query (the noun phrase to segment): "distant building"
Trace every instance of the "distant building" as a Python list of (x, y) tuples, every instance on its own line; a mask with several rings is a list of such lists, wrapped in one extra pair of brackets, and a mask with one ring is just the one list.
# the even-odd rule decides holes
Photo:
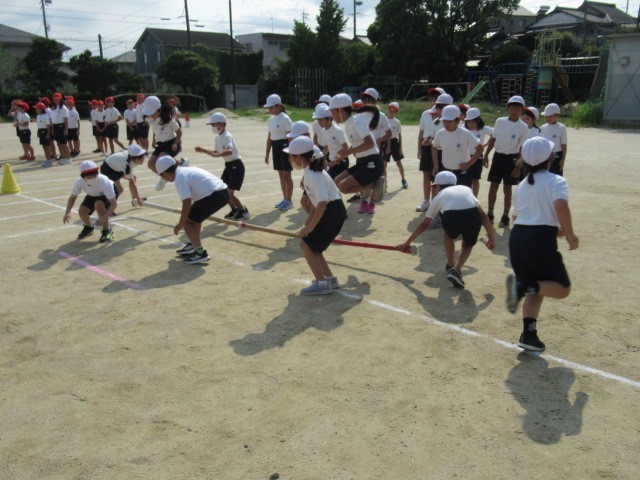
[(263, 50), (263, 67), (265, 72), (271, 71), (277, 66), (278, 60), (284, 61), (288, 60), (287, 50), (289, 46), (291, 35), (286, 34), (268, 33), (254, 33), (250, 34), (237, 35), (236, 40), (242, 44), (247, 51), (257, 52)]
[(640, 122), (640, 100), (638, 96), (640, 89), (640, 49), (640, 33), (621, 35), (613, 35), (608, 38), (610, 46), (604, 100), (604, 109), (603, 114), (605, 121)]
[(126, 52), (122, 54), (110, 59), (114, 63), (115, 63), (119, 72), (127, 72), (133, 74), (135, 73), (136, 57), (136, 52), (132, 50), (133, 51)]
[[(39, 36), (1, 24), (0, 25), (0, 43), (6, 52), (19, 59), (24, 58), (28, 52), (31, 46), (32, 40), (39, 37)], [(69, 50), (70, 48), (63, 44), (62, 43), (65, 51)]]
[(527, 27), (536, 21), (538, 15), (521, 6), (518, 6), (517, 9), (512, 12), (507, 14), (501, 18), (498, 26), (503, 34), (509, 35), (521, 33), (525, 31)]

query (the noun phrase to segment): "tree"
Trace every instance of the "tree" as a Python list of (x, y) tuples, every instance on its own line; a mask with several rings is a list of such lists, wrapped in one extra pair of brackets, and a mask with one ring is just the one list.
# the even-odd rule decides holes
[(525, 47), (515, 42), (506, 42), (491, 52), (491, 55), (488, 61), (488, 65), (496, 65), (502, 63), (527, 62), (531, 61), (531, 51)]
[(53, 40), (37, 37), (32, 40), (30, 48), (22, 62), (24, 67), (24, 74), (22, 81), (39, 94), (43, 94), (55, 91), (59, 89), (62, 83), (68, 77), (65, 73), (61, 71), (62, 65), (62, 56), (65, 50), (65, 46)]
[(344, 62), (338, 80), (341, 85), (360, 85), (363, 77), (376, 71), (376, 52), (373, 46), (358, 42), (353, 42), (343, 48), (344, 56)]
[(71, 57), (69, 61), (69, 65), (76, 73), (72, 80), (76, 86), (78, 93), (94, 96), (101, 98), (105, 97), (113, 93), (113, 87), (118, 81), (118, 73), (116, 64), (109, 60), (98, 57), (94, 57), (88, 49), (81, 54)]
[(133, 74), (127, 71), (122, 72), (117, 72), (117, 81), (115, 85), (114, 90), (118, 92), (135, 92), (142, 91), (144, 88), (145, 82), (144, 78), (138, 75)]
[(219, 87), (219, 71), (218, 67), (206, 62), (203, 57), (195, 52), (187, 50), (180, 50), (166, 57), (160, 64), (157, 69), (157, 73), (160, 79), (168, 83), (180, 86), (185, 92), (199, 94)]
[(316, 66), (320, 68), (334, 69), (343, 63), (343, 53), (340, 48), (340, 34), (344, 29), (346, 25), (346, 21), (343, 10), (336, 0), (322, 0), (318, 16), (316, 18), (317, 23), (316, 36)]
[(294, 25), (293, 34), (289, 42), (289, 46), (287, 52), (289, 59), (289, 63), (296, 68), (317, 68), (317, 55), (316, 51), (317, 45), (317, 35), (305, 24), (294, 20)]

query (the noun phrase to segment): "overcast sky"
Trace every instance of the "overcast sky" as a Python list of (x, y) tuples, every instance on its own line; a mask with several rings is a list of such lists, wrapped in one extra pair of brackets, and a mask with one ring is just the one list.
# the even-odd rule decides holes
[[(44, 6), (49, 27), (49, 37), (57, 40), (72, 48), (65, 58), (89, 49), (95, 56), (99, 53), (98, 34), (102, 34), (104, 57), (111, 58), (132, 49), (145, 27), (180, 29), (185, 29), (184, 0), (109, 0), (103, 1), (51, 0), (51, 4)], [(306, 23), (315, 29), (320, 0), (232, 0), (234, 36), (239, 34), (261, 32), (291, 33), (294, 20), (302, 21), (304, 16)], [(35, 34), (44, 36), (41, 0), (0, 0), (0, 23)], [(192, 30), (229, 32), (229, 0), (187, 0)], [(362, 0), (363, 5), (357, 7), (357, 31), (359, 35), (364, 35), (368, 26), (375, 18), (375, 7), (379, 0)], [(550, 2), (531, 0), (523, 0), (520, 4), (535, 13), (541, 5), (576, 7), (581, 4), (581, 0)], [(343, 35), (350, 38), (353, 34), (353, 0), (338, 0), (348, 18), (347, 27)], [(640, 0), (629, 0), (629, 13), (636, 17)], [(610, 0), (622, 10), (626, 11), (627, 1)]]

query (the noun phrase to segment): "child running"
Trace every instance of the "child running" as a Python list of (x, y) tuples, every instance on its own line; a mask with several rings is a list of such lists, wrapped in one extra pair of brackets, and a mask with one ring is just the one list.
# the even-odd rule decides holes
[[(491, 251), (495, 249), (495, 242), (493, 230), (488, 217), (480, 205), (478, 199), (473, 196), (471, 189), (465, 186), (456, 185), (456, 176), (451, 171), (438, 172), (433, 182), (437, 191), (425, 215), (425, 219), (416, 227), (414, 231), (404, 243), (397, 245), (398, 250), (405, 251), (415, 239), (427, 229), (435, 215), (440, 214), (444, 231), (443, 240), (447, 261), (445, 268), (448, 279), (454, 287), (465, 288), (465, 283), (462, 278), (461, 270), (471, 253), (473, 248), (477, 241), (481, 225), (485, 228), (488, 239), (486, 243), (487, 248)], [(462, 235), (462, 247), (456, 260), (455, 256), (455, 240)]]
[(554, 143), (542, 137), (535, 137), (525, 142), (522, 149), (522, 159), (530, 168), (529, 173), (518, 186), (513, 197), (513, 213), (514, 226), (509, 239), (509, 250), (511, 262), (515, 275), (509, 275), (506, 282), (507, 290), (506, 304), (509, 312), (514, 313), (523, 297), (523, 330), (518, 343), (521, 348), (532, 351), (544, 351), (545, 345), (537, 336), (537, 322), (544, 296), (559, 299), (566, 298), (570, 293), (570, 281), (561, 255), (557, 249), (557, 237), (564, 235), (571, 251), (578, 248), (580, 242), (574, 233), (568, 201), (568, 185), (564, 178), (550, 172)]
[(216, 112), (211, 115), (208, 123), (218, 135), (215, 140), (215, 145), (214, 150), (208, 150), (199, 146), (194, 147), (196, 152), (204, 153), (213, 157), (222, 157), (225, 163), (225, 167), (221, 179), (226, 184), (229, 197), (228, 203), (232, 210), (223, 218), (231, 219), (237, 221), (247, 219), (250, 215), (248, 210), (235, 195), (235, 191), (240, 191), (244, 180), (245, 172), (245, 167), (232, 135), (226, 130), (227, 120), (224, 114)]
[(560, 107), (554, 103), (550, 103), (545, 108), (543, 115), (547, 123), (540, 128), (541, 136), (555, 143), (553, 148), (554, 158), (549, 171), (562, 176), (567, 152), (567, 131), (566, 126), (558, 121), (558, 117), (560, 114)]
[(340, 287), (338, 280), (333, 274), (324, 256), (324, 252), (340, 232), (347, 215), (345, 207), (340, 194), (334, 182), (325, 170), (323, 159), (316, 156), (314, 150), (314, 143), (309, 137), (299, 136), (284, 150), (289, 156), (291, 163), (296, 170), (304, 170), (304, 184), (311, 203), (311, 207), (304, 225), (299, 234), (302, 239), (300, 243), (302, 251), (315, 279), (309, 286), (302, 289), (301, 293), (305, 295), (325, 295)]
[(384, 156), (385, 160), (385, 165), (392, 159), (395, 161), (401, 176), (401, 185), (403, 189), (408, 189), (408, 183), (405, 178), (404, 169), (402, 162), (403, 158), (401, 124), (400, 120), (396, 116), (400, 109), (398, 102), (391, 102), (388, 107), (388, 120), (392, 134), (387, 151)]
[[(493, 133), (493, 128), (486, 126), (484, 121), (481, 116), (481, 111), (477, 108), (469, 108), (465, 117), (465, 128), (473, 134), (483, 147), (485, 146), (485, 138)], [(474, 196), (478, 197), (481, 177), (484, 164), (484, 159), (482, 154), (475, 163), (471, 166), (470, 171), (472, 178), (472, 189)], [(475, 149), (470, 149), (469, 153), (470, 157), (475, 153)]]
[(273, 94), (268, 97), (264, 106), (271, 115), (267, 122), (268, 128), (268, 134), (266, 143), (265, 164), (269, 164), (270, 154), (273, 158), (273, 169), (278, 172), (281, 190), (284, 198), (274, 207), (281, 210), (287, 210), (293, 208), (292, 196), (293, 192), (293, 181), (291, 175), (292, 168), (287, 155), (282, 150), (288, 145), (287, 134), (291, 131), (292, 125), (291, 119), (287, 114), (284, 106), (279, 95)]

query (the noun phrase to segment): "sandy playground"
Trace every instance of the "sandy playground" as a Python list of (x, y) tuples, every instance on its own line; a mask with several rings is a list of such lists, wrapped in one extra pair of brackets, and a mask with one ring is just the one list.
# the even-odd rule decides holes
[[(207, 222), (203, 242), (213, 258), (208, 265), (185, 265), (173, 252), (183, 238), (172, 235), (177, 215), (149, 207), (132, 207), (128, 190), (121, 198), (113, 243), (99, 245), (97, 234), (79, 242), (80, 221), (74, 212), (70, 226), (61, 222), (79, 160), (95, 157), (84, 153), (73, 165), (47, 169), (15, 160), (22, 152), (10, 123), (0, 125), (1, 163), (10, 162), (22, 193), (0, 196), (0, 243), (3, 271), (0, 294), (0, 479), (400, 479), (637, 479), (640, 474), (640, 303), (638, 263), (640, 240), (639, 131), (570, 128), (567, 166), (575, 229), (581, 241), (578, 251), (561, 248), (573, 282), (573, 294), (565, 301), (545, 301), (538, 328), (548, 350), (540, 357), (522, 353), (515, 345), (521, 328), (520, 315), (509, 315), (504, 306), (504, 278), (510, 271), (507, 255), (508, 229), (498, 229), (495, 254), (478, 244), (463, 272), (467, 289), (455, 290), (445, 278), (441, 230), (429, 231), (417, 240), (418, 255), (333, 245), (326, 255), (345, 288), (325, 297), (303, 297), (298, 292), (312, 278), (295, 239)], [(359, 215), (353, 203), (342, 237), (388, 244), (401, 243), (421, 218), (414, 210), (422, 196), (416, 154), (417, 127), (404, 127), (408, 190), (402, 190), (395, 165), (389, 166), (389, 192), (375, 215)], [(283, 213), (272, 208), (281, 198), (276, 174), (263, 163), (266, 125), (254, 119), (231, 119), (229, 125), (248, 169), (241, 197), (253, 215), (249, 222), (296, 233), (305, 218), (299, 207)], [(195, 118), (184, 132), (185, 157), (220, 176), (223, 162), (192, 151), (196, 145), (212, 146), (212, 130)], [(178, 208), (180, 203), (172, 185), (157, 193), (155, 176), (145, 167), (138, 169), (140, 192), (152, 202)], [(84, 152), (95, 146), (85, 120), (81, 129)], [(485, 207), (488, 184), (483, 180), (479, 197)]]

